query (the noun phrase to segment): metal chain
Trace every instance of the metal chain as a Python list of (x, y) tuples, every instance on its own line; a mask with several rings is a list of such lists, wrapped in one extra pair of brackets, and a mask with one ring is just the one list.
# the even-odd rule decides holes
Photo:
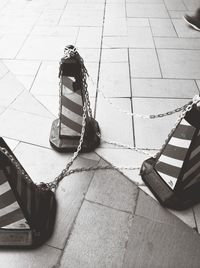
[[(108, 103), (116, 110), (127, 115), (134, 117), (136, 117), (144, 119), (154, 119), (161, 118), (167, 116), (183, 111), (191, 102), (191, 101), (184, 105), (180, 107), (174, 109), (170, 111), (164, 112), (166, 113), (152, 114), (148, 115), (135, 113), (130, 112), (126, 110), (124, 110), (117, 105), (113, 104), (111, 100), (105, 96), (104, 92), (99, 88), (97, 88), (98, 91), (103, 97), (106, 101)], [(91, 76), (89, 76), (89, 78), (93, 85), (95, 86), (95, 84)]]
[(101, 141), (103, 141), (105, 143), (116, 146), (126, 149), (134, 150), (135, 151), (141, 153), (150, 157), (154, 156), (153, 155), (148, 153), (149, 152), (144, 152), (146, 151), (157, 150), (155, 149), (144, 148), (140, 148), (133, 146), (131, 146), (124, 144), (114, 141), (110, 141), (103, 138), (98, 135), (101, 139)]
[(174, 114), (184, 110), (191, 102), (189, 102), (186, 104), (182, 106), (177, 108), (163, 113), (155, 114), (146, 115), (144, 114), (133, 113), (126, 110), (121, 109), (120, 107), (116, 105), (111, 102), (110, 98), (107, 98), (101, 90), (99, 90), (99, 91), (104, 98), (112, 107), (120, 112), (133, 117), (136, 117), (144, 119), (155, 119), (160, 118)]
[(179, 116), (173, 127), (167, 137), (164, 143), (161, 147), (161, 148), (158, 153), (155, 154), (154, 158), (158, 159), (162, 153), (165, 147), (169, 141), (174, 132), (178, 125), (185, 116), (187, 112), (191, 111), (191, 109), (192, 109), (194, 105), (195, 105), (199, 106), (198, 105), (200, 102), (200, 96), (196, 95), (195, 95), (192, 101), (182, 112)]

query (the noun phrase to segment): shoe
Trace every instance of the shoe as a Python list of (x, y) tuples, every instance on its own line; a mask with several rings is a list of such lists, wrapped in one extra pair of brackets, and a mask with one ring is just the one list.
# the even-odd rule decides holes
[(187, 24), (188, 24), (195, 29), (195, 30), (200, 31), (200, 10), (199, 8), (194, 16), (185, 15), (183, 18)]

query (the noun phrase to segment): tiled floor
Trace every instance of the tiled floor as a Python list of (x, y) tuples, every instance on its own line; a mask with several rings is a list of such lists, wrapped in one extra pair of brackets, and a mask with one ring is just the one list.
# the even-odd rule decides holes
[[(55, 177), (70, 159), (71, 154), (59, 154), (50, 147), (49, 136), (51, 125), (58, 113), (58, 66), (66, 44), (75, 44), (89, 72), (88, 87), (94, 114), (100, 126), (103, 139), (145, 149), (145, 153), (154, 154), (160, 148), (179, 114), (155, 120), (142, 119), (137, 117), (133, 118), (126, 113), (153, 114), (166, 112), (187, 103), (200, 89), (200, 33), (189, 28), (181, 18), (185, 13), (193, 14), (200, 1), (172, 0), (38, 0), (31, 1), (21, 0), (0, 0), (0, 86), (1, 90), (0, 107), (0, 132), (25, 168), (35, 182), (49, 181)], [(96, 172), (83, 172), (72, 175), (63, 181), (57, 191), (58, 209), (55, 231), (51, 239), (40, 250), (28, 251), (0, 251), (0, 262), (5, 268), (20, 267), (40, 268), (61, 267), (86, 268), (117, 267), (200, 267), (200, 258), (199, 235), (190, 228), (200, 231), (200, 204), (183, 212), (169, 211), (159, 206), (139, 175), (139, 168), (148, 155), (102, 142), (95, 152), (79, 156), (73, 167), (84, 167), (105, 165), (105, 160), (114, 165), (135, 168), (118, 171), (114, 170), (103, 170)]]

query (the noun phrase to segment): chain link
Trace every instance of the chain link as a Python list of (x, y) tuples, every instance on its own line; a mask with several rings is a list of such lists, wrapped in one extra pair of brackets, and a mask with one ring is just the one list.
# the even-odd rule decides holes
[[(85, 99), (83, 106), (83, 112), (82, 127), (81, 134), (78, 147), (64, 169), (60, 173), (52, 182), (46, 183), (47, 189), (56, 190), (60, 182), (64, 177), (69, 175), (75, 173), (86, 171), (106, 170), (110, 169), (123, 170), (137, 170), (141, 167), (133, 167), (117, 166), (113, 165), (92, 167), (85, 168), (85, 167), (73, 169), (69, 170), (81, 150), (86, 128), (87, 112), (89, 115), (89, 117), (92, 117), (92, 111), (90, 105), (87, 81), (88, 73), (83, 60), (76, 50), (76, 48), (72, 46), (67, 46), (64, 51), (64, 55), (65, 59), (75, 56), (78, 58), (81, 64), (82, 78), (82, 87)], [(191, 111), (192, 107), (195, 105), (199, 106), (200, 102), (200, 97), (197, 95), (189, 103), (182, 106), (171, 111), (154, 115), (144, 115), (132, 113), (125, 111), (111, 103), (115, 107), (120, 111), (129, 115), (147, 119), (152, 119), (159, 118), (173, 114), (182, 111), (181, 115), (180, 115), (161, 148), (158, 153), (154, 156), (157, 160), (162, 153), (162, 152), (175, 130), (178, 125), (185, 116), (187, 112)], [(8, 151), (6, 148), (0, 147), (0, 151), (6, 155), (11, 161), (19, 172), (24, 175), (27, 180), (31, 180), (20, 165)], [(131, 149), (149, 156), (152, 157), (152, 155), (143, 151), (151, 149), (141, 149), (112, 141), (108, 141), (101, 138), (102, 141), (107, 143), (113, 145), (128, 149)], [(62, 70), (59, 74), (60, 78), (59, 87), (59, 119), (61, 114), (61, 100), (60, 102), (62, 91)], [(102, 94), (104, 98), (110, 102), (109, 98), (106, 98), (102, 91), (99, 90)], [(99, 133), (96, 134), (100, 137)]]
[[(124, 110), (117, 105), (113, 104), (111, 100), (105, 96), (104, 92), (99, 88), (97, 88), (98, 92), (102, 95), (106, 102), (111, 105), (114, 109), (120, 112), (133, 117), (136, 117), (144, 119), (154, 119), (161, 118), (167, 116), (169, 116), (182, 111), (182, 110), (186, 109), (186, 108), (191, 102), (191, 101), (184, 105), (180, 107), (174, 109), (170, 111), (164, 112), (166, 113), (152, 114), (148, 115), (135, 113), (130, 112), (126, 110)], [(95, 84), (91, 76), (89, 76), (90, 81), (92, 82), (93, 86), (95, 86)]]
[(155, 154), (154, 158), (157, 159), (160, 157), (163, 151), (170, 139), (178, 125), (185, 116), (187, 112), (191, 111), (191, 110), (195, 104), (196, 105), (199, 106), (200, 102), (200, 97), (197, 95), (195, 95), (193, 99), (182, 112), (179, 116), (173, 127), (167, 137), (164, 143), (161, 147), (161, 148), (158, 153)]
[(109, 97), (108, 99), (104, 94), (103, 91), (99, 90), (98, 90), (106, 101), (107, 102), (115, 109), (122, 113), (123, 113), (130, 116), (145, 119), (155, 119), (164, 117), (169, 116), (182, 111), (192, 102), (189, 102), (186, 104), (180, 107), (173, 109), (173, 110), (162, 113), (156, 114), (152, 114), (148, 115), (135, 113), (130, 112), (122, 109), (118, 106), (112, 103)]

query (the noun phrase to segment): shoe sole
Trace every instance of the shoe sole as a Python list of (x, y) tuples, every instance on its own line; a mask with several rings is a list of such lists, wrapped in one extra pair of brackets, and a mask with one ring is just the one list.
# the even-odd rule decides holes
[(199, 28), (193, 24), (188, 21), (187, 20), (185, 17), (183, 17), (184, 21), (189, 25), (195, 29), (195, 30), (200, 31), (200, 28)]

